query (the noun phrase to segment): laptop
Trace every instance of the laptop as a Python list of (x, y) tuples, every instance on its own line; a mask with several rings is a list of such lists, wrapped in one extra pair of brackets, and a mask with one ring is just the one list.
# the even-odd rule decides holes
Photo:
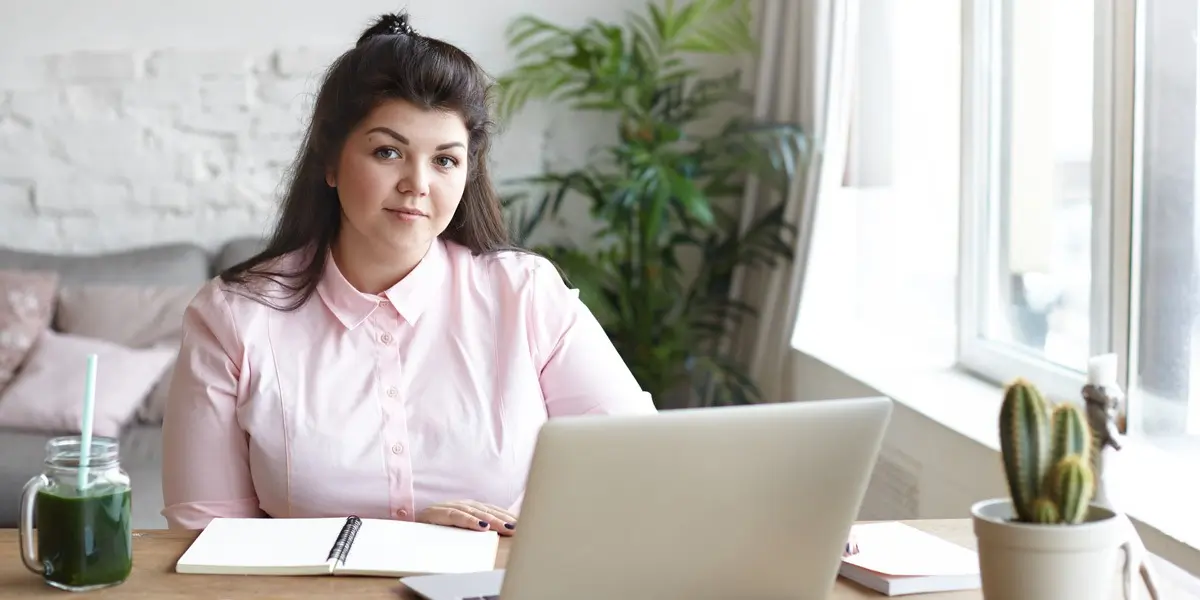
[(891, 399), (875, 397), (661, 411), (655, 414), (558, 417), (546, 422), (539, 431), (519, 520), (505, 569), (474, 573), (425, 575), (402, 578), (401, 582), (425, 600), (537, 600), (751, 598), (826, 598), (834, 584), (850, 529), (856, 519), (893, 410)]

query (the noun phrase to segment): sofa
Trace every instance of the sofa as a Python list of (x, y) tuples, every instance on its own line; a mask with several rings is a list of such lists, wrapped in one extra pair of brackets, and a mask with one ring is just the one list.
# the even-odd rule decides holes
[[(95, 432), (118, 438), (122, 467), (130, 476), (133, 488), (133, 525), (138, 528), (163, 528), (161, 472), (161, 415), (180, 336), (182, 311), (201, 286), (220, 271), (253, 255), (262, 248), (262, 239), (235, 238), (213, 252), (196, 245), (182, 243), (97, 254), (48, 254), (0, 247), (0, 311), (8, 304), (26, 312), (23, 332), (10, 313), (8, 330), (0, 312), (0, 527), (17, 527), (20, 495), (27, 481), (41, 472), (47, 441), (56, 436), (77, 433), (81, 413), (86, 353), (97, 353)], [(36, 296), (51, 300), (38, 309)]]

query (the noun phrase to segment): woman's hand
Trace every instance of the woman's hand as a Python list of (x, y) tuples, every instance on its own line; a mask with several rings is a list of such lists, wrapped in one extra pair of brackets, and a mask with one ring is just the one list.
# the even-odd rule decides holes
[(503, 509), (476, 501), (463, 500), (435, 504), (421, 511), (416, 517), (416, 521), (424, 523), (456, 527), (480, 531), (495, 530), (501, 535), (512, 535), (515, 531), (517, 517)]

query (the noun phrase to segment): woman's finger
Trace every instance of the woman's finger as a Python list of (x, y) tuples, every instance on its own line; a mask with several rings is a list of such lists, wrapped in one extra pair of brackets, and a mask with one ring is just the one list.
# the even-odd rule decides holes
[(477, 507), (474, 503), (463, 503), (456, 506), (463, 511), (468, 512), (482, 522), (487, 522), (492, 529), (503, 535), (511, 535), (514, 528), (511, 524), (502, 517), (482, 508)]
[(508, 522), (516, 523), (517, 518), (514, 514), (502, 508), (492, 505), (475, 501), (469, 501), (468, 504), (477, 508), (484, 510), (501, 518)]
[(490, 521), (485, 520), (467, 511), (470, 507), (450, 505), (431, 506), (422, 513), (426, 516), (422, 520), (428, 523), (484, 531), (492, 528)]
[(517, 517), (508, 511), (492, 505), (474, 501), (465, 503), (471, 506), (489, 513), (497, 517), (503, 521), (504, 528), (509, 529), (514, 529), (517, 521)]

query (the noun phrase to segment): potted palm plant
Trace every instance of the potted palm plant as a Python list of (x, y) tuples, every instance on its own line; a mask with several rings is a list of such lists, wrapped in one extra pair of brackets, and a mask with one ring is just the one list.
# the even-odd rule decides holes
[(1080, 405), (1068, 402), (1049, 405), (1036, 386), (1021, 378), (1007, 385), (999, 419), (1001, 453), (1010, 496), (976, 503), (971, 509), (978, 550), (984, 596), (990, 600), (1109, 600), (1114, 597), (1114, 569), (1123, 551), (1126, 555), (1125, 592), (1129, 596), (1137, 565), (1130, 554), (1134, 549), (1128, 519), (1092, 502), (1098, 483), (1092, 453), (1098, 450), (1093, 432)]
[(583, 202), (600, 227), (593, 240), (552, 241), (532, 248), (554, 260), (602, 325), (641, 384), (661, 407), (756, 402), (760, 392), (732, 351), (723, 348), (722, 341), (756, 311), (730, 297), (736, 270), (772, 266), (792, 258), (791, 228), (785, 221), (781, 204), (764, 211), (750, 224), (739, 221), (745, 187), (752, 176), (763, 196), (786, 187), (795, 176), (805, 148), (806, 137), (796, 124), (752, 121), (738, 70), (711, 76), (687, 63), (697, 55), (735, 56), (756, 51), (748, 2), (741, 0), (702, 0), (690, 3), (651, 4), (621, 24), (592, 20), (577, 28), (567, 28), (531, 15), (518, 18), (507, 31), (519, 64), (498, 79), (498, 114), (504, 120), (533, 100), (561, 103), (575, 111), (598, 111), (612, 117), (617, 143), (597, 148), (585, 165), (524, 180), (505, 203), (517, 241), (524, 244), (544, 220), (556, 218), (565, 202)]

